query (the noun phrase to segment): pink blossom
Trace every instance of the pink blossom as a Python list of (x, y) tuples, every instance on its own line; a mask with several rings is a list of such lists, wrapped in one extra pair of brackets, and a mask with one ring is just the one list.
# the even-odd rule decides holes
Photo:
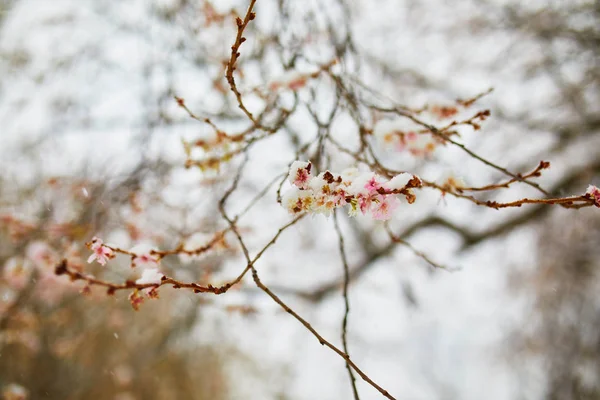
[(159, 260), (157, 256), (149, 253), (145, 253), (140, 255), (135, 256), (132, 260), (131, 266), (134, 268), (140, 266), (138, 267), (151, 268), (158, 268)]
[(345, 205), (347, 202), (346, 198), (347, 194), (345, 190), (343, 189), (338, 189), (333, 195), (336, 207), (340, 207)]
[(291, 184), (297, 187), (303, 189), (307, 189), (309, 181), (312, 175), (311, 174), (312, 165), (310, 162), (296, 161), (290, 166), (290, 170), (288, 178)]
[(376, 193), (378, 189), (382, 187), (381, 186), (377, 181), (376, 176), (373, 176), (365, 185), (365, 189), (367, 189), (370, 194)]
[(586, 192), (586, 196), (594, 200), (594, 204), (596, 207), (600, 207), (600, 189), (597, 187), (593, 185), (589, 185)]
[(100, 265), (105, 265), (108, 260), (115, 257), (113, 250), (105, 245), (101, 239), (94, 237), (88, 246), (93, 253), (88, 259), (88, 263), (92, 263), (95, 259)]
[(386, 220), (390, 219), (394, 210), (398, 207), (399, 203), (398, 199), (394, 196), (381, 196), (376, 203), (372, 211), (372, 215), (374, 219), (379, 220)]
[(294, 182), (294, 185), (301, 188), (305, 187), (309, 179), (309, 174), (307, 170), (305, 169), (298, 169), (296, 174), (296, 178)]
[(360, 209), (363, 214), (365, 214), (370, 210), (371, 206), (371, 198), (360, 195), (358, 197), (358, 204)]

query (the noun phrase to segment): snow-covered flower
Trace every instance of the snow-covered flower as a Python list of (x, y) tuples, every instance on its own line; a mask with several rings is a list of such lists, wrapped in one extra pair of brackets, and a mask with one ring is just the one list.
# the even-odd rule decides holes
[(326, 216), (330, 216), (334, 209), (339, 206), (339, 200), (336, 196), (329, 193), (321, 194), (316, 195), (314, 201), (309, 202), (313, 205), (312, 210), (313, 212), (322, 214)]
[(361, 173), (356, 176), (351, 183), (348, 188), (349, 193), (353, 195), (367, 195), (371, 192), (371, 188), (378, 183), (375, 174), (371, 172)]
[(381, 184), (378, 181), (377, 176), (374, 176), (369, 179), (365, 185), (365, 189), (367, 189), (370, 195), (376, 192), (381, 188)]
[(159, 264), (159, 257), (149, 252), (144, 254), (136, 255), (132, 260), (131, 265), (134, 269), (136, 267), (151, 268), (157, 268)]
[(149, 242), (141, 242), (129, 249), (129, 253), (133, 254), (131, 262), (131, 267), (134, 268), (138, 267), (147, 268), (158, 268), (160, 260), (159, 256), (153, 253), (154, 245)]
[(88, 263), (92, 263), (95, 259), (100, 265), (105, 265), (108, 260), (115, 257), (114, 251), (110, 248), (105, 245), (102, 240), (94, 236), (88, 246), (93, 253), (88, 259)]
[(411, 174), (403, 173), (386, 182), (384, 178), (370, 171), (360, 172), (355, 168), (345, 170), (341, 175), (326, 171), (315, 177), (308, 174), (301, 174), (297, 172), (303, 170), (310, 173), (310, 163), (296, 162), (291, 167), (289, 180), (294, 186), (282, 195), (282, 204), (290, 213), (295, 214), (306, 212), (319, 213), (328, 216), (337, 208), (350, 205), (349, 216), (371, 213), (373, 219), (384, 220), (391, 218), (391, 213), (399, 206), (398, 192), (402, 189), (402, 195), (406, 196), (409, 203), (413, 202), (415, 197), (409, 189), (420, 186), (420, 180)]
[(590, 198), (594, 201), (594, 205), (597, 207), (600, 207), (600, 189), (597, 187), (593, 185), (589, 185), (586, 192), (586, 196)]
[(309, 211), (312, 207), (314, 200), (314, 193), (310, 190), (301, 190), (297, 188), (292, 188), (285, 193), (282, 197), (282, 204), (289, 212), (293, 214), (297, 214), (302, 212)]
[(291, 184), (299, 188), (303, 189), (307, 188), (309, 181), (312, 176), (311, 173), (312, 165), (310, 162), (296, 161), (292, 163), (289, 172), (288, 179)]
[(136, 280), (136, 284), (143, 285), (151, 284), (158, 285), (160, 284), (162, 279), (165, 276), (159, 272), (158, 268), (146, 268), (142, 273), (142, 277)]
[(330, 185), (331, 178), (326, 179), (326, 173), (321, 173), (316, 177), (312, 177), (309, 182), (308, 185), (309, 188), (316, 192), (322, 192), (329, 193), (331, 188)]

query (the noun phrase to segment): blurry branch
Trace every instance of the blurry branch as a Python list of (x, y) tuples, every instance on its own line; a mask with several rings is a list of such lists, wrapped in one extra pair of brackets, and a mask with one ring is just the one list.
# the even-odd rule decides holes
[(386, 224), (385, 228), (393, 244), (394, 243), (400, 244), (410, 249), (414, 254), (422, 259), (426, 262), (432, 267), (438, 269), (449, 269), (447, 267), (435, 262), (427, 255), (423, 252), (418, 250), (411, 244), (405, 240), (395, 235), (390, 228), (388, 224)]
[(17, 298), (13, 300), (13, 301), (7, 309), (3, 310), (3, 312), (0, 316), (0, 332), (6, 329), (10, 321), (14, 314), (22, 309), (26, 305), (33, 293), (37, 284), (38, 273), (35, 270), (28, 282), (26, 287), (19, 291)]
[[(350, 277), (349, 276), (349, 267), (345, 249), (344, 238), (339, 223), (338, 214), (336, 211), (333, 216), (334, 220), (335, 229), (338, 236), (340, 255), (343, 265), (344, 276), (343, 287), (343, 293), (345, 312), (342, 320), (341, 337), (344, 351), (349, 357), (349, 353), (347, 339), (347, 329), (348, 317), (350, 309), (348, 294)], [(348, 362), (346, 362), (346, 366), (349, 376), (354, 397), (355, 400), (359, 400), (359, 396), (356, 385), (356, 379)]]

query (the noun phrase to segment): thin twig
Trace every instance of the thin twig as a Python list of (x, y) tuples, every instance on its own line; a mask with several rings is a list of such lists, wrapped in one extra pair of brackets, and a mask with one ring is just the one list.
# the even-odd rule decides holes
[(237, 32), (235, 41), (231, 48), (231, 55), (227, 65), (226, 74), (226, 78), (229, 84), (231, 90), (234, 94), (238, 102), (238, 106), (257, 128), (260, 125), (252, 114), (246, 107), (243, 102), (241, 93), (239, 91), (236, 85), (235, 79), (233, 74), (236, 68), (236, 64), (239, 57), (240, 56), (239, 49), (242, 43), (246, 41), (246, 39), (243, 35), (244, 31), (251, 20), (255, 19), (255, 14), (252, 10), (257, 0), (251, 0), (245, 16), (243, 20), (238, 17), (236, 18)]
[(270, 297), (288, 313), (301, 323), (304, 327), (316, 337), (320, 344), (329, 348), (345, 360), (348, 365), (366, 382), (378, 391), (385, 397), (390, 400), (397, 400), (391, 394), (376, 383), (357, 366), (350, 358), (347, 354), (328, 341), (321, 335), (303, 318), (287, 305), (265, 285), (262, 282), (258, 276), (256, 269), (252, 268), (252, 275), (256, 285)]
[(468, 200), (478, 205), (495, 209), (520, 207), (525, 204), (535, 204), (560, 205), (566, 208), (580, 208), (594, 206), (595, 204), (594, 200), (583, 195), (577, 196), (572, 196), (561, 198), (536, 199), (524, 198), (510, 202), (503, 203), (491, 200), (483, 201), (472, 196), (461, 193), (455, 189), (439, 185), (433, 182), (422, 180), (423, 186), (433, 188), (438, 190), (443, 194), (448, 194), (455, 197)]
[[(339, 227), (338, 213), (336, 212), (333, 217), (334, 221), (334, 225), (339, 239), (339, 244), (340, 256), (343, 264), (344, 274), (343, 294), (345, 310), (342, 322), (342, 327), (341, 336), (344, 352), (350, 356), (347, 340), (347, 329), (348, 317), (350, 309), (348, 293), (350, 276), (349, 278), (349, 267), (345, 249), (344, 238), (340, 226)], [(355, 400), (360, 400), (360, 399), (356, 385), (356, 379), (350, 365), (346, 361), (346, 368), (348, 372)]]
[(428, 257), (425, 253), (417, 249), (410, 243), (398, 236), (394, 235), (394, 234), (388, 224), (386, 222), (385, 228), (389, 236), (393, 243), (401, 244), (411, 250), (415, 255), (419, 257), (425, 261), (434, 268), (439, 269), (450, 270), (447, 267), (435, 262)]

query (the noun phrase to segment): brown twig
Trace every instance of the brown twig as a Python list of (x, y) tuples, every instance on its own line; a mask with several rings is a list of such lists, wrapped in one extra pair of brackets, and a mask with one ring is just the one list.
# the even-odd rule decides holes
[(566, 208), (574, 208), (576, 209), (595, 205), (594, 200), (584, 196), (572, 196), (560, 198), (534, 199), (526, 198), (504, 203), (490, 200), (484, 201), (478, 199), (472, 196), (461, 193), (459, 190), (440, 185), (433, 182), (423, 180), (423, 186), (433, 188), (439, 190), (443, 195), (448, 194), (455, 197), (465, 199), (470, 201), (477, 205), (484, 206), (495, 209), (520, 207), (525, 204), (535, 204), (560, 205)]
[(233, 280), (220, 286), (206, 285), (206, 286), (193, 282), (183, 282), (170, 277), (164, 276), (159, 283), (151, 283), (139, 284), (134, 281), (128, 280), (123, 283), (115, 283), (94, 277), (94, 276), (80, 272), (70, 267), (66, 259), (63, 259), (55, 268), (55, 274), (69, 276), (72, 281), (76, 281), (80, 280), (85, 282), (91, 286), (96, 286), (105, 287), (109, 295), (113, 295), (116, 291), (136, 289), (139, 290), (157, 288), (169, 284), (176, 289), (184, 288), (191, 289), (196, 293), (204, 293), (223, 294), (236, 284), (240, 282), (247, 270), (244, 271)]
[(440, 264), (435, 262), (428, 257), (425, 253), (421, 251), (416, 249), (413, 245), (408, 242), (400, 237), (395, 235), (391, 230), (389, 224), (385, 224), (385, 228), (392, 242), (396, 243), (401, 244), (409, 249), (416, 255), (425, 261), (434, 268), (439, 269), (449, 270), (450, 269)]
[[(510, 185), (516, 182), (519, 182), (519, 179), (513, 178), (509, 180), (501, 183), (496, 184), (492, 184), (479, 187), (458, 187), (454, 188), (459, 192), (468, 191), (485, 191), (494, 190), (502, 188), (509, 188)], [(541, 176), (541, 171), (550, 167), (550, 163), (546, 161), (540, 161), (537, 167), (532, 171), (523, 175), (519, 174), (523, 179), (528, 179), (533, 177), (537, 177)]]
[(251, 20), (255, 19), (255, 14), (252, 10), (257, 0), (251, 0), (245, 16), (243, 20), (238, 17), (236, 18), (237, 32), (235, 41), (231, 48), (231, 55), (226, 67), (226, 78), (231, 90), (234, 94), (238, 102), (238, 106), (251, 121), (255, 127), (260, 126), (258, 122), (250, 111), (246, 107), (243, 102), (242, 96), (236, 85), (235, 79), (233, 74), (236, 68), (236, 64), (239, 57), (240, 56), (239, 49), (242, 44), (246, 39), (243, 35), (244, 31)]

